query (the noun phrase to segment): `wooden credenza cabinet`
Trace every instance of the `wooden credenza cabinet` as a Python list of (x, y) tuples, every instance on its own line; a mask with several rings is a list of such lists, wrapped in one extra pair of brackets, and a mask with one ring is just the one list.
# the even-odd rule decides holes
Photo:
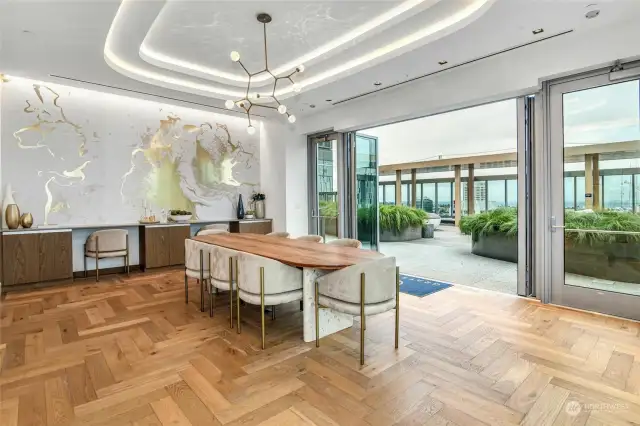
[(190, 224), (183, 225), (147, 225), (139, 227), (140, 262), (140, 266), (143, 271), (149, 268), (153, 268), (180, 265), (184, 264), (185, 260), (184, 241), (190, 237)]
[(272, 220), (268, 219), (258, 219), (256, 220), (247, 220), (235, 221), (230, 223), (230, 232), (235, 233), (243, 233), (266, 234), (272, 232)]
[(2, 237), (2, 278), (3, 286), (34, 283), (72, 278), (73, 269), (72, 264), (72, 235), (71, 230), (50, 230), (46, 231), (3, 232)]

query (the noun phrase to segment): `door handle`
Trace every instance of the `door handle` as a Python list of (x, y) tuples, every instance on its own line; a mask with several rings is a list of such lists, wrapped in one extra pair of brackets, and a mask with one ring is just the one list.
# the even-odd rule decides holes
[(550, 231), (554, 233), (555, 233), (557, 229), (565, 229), (565, 226), (561, 225), (556, 225), (557, 221), (555, 216), (551, 216), (550, 221)]

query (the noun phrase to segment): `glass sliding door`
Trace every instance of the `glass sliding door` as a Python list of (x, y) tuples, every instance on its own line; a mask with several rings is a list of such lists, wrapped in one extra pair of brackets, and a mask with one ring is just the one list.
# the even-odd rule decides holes
[(640, 216), (634, 206), (635, 191), (634, 172), (640, 164), (640, 83), (638, 78), (611, 82), (608, 73), (549, 85), (549, 116), (550, 181), (552, 186), (551, 203), (551, 303), (559, 304), (640, 320)]
[(343, 180), (341, 175), (343, 168), (341, 164), (342, 156), (341, 150), (342, 144), (342, 135), (337, 133), (309, 137), (309, 149), (310, 157), (309, 161), (310, 177), (310, 233), (322, 236), (325, 241), (343, 237), (340, 214), (343, 202), (343, 192), (341, 188)]
[[(350, 236), (361, 241), (364, 249), (378, 250), (378, 213), (379, 209), (378, 190), (378, 138), (352, 132), (347, 135), (348, 144), (347, 173), (349, 180), (348, 190), (349, 194), (351, 219)], [(394, 191), (396, 187), (389, 185)]]

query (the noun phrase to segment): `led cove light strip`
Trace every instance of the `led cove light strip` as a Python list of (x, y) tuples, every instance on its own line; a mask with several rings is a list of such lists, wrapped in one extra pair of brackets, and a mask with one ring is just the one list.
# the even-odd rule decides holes
[[(278, 75), (293, 71), (301, 63), (306, 63), (339, 47), (370, 31), (383, 24), (423, 3), (426, 0), (408, 0), (364, 24), (330, 42), (325, 44), (314, 50), (273, 70), (273, 74)], [(140, 48), (140, 55), (143, 59), (146, 57), (161, 63), (178, 68), (190, 69), (202, 74), (222, 78), (233, 81), (245, 83), (249, 81), (246, 76), (233, 74), (169, 56), (159, 52), (147, 46), (148, 33)], [(259, 75), (251, 79), (252, 82), (263, 82), (270, 79), (270, 75)]]
[[(132, 0), (123, 0), (112, 23), (105, 42), (104, 55), (106, 62), (114, 69), (132, 78), (158, 85), (172, 89), (190, 89), (196, 93), (221, 98), (240, 98), (246, 94), (242, 92), (168, 76), (161, 73), (145, 70), (117, 56), (112, 49), (113, 32), (122, 16), (123, 11)], [(407, 46), (469, 18), (485, 6), (496, 0), (476, 0), (468, 6), (448, 17), (419, 31), (391, 43), (325, 72), (300, 82), (301, 87), (312, 85), (388, 54), (396, 50)], [(350, 40), (341, 41), (347, 37), (354, 38), (368, 30), (369, 25), (380, 25), (380, 21), (385, 22), (413, 7), (425, 0), (410, 0), (340, 38), (317, 49), (302, 57), (296, 61), (309, 61), (305, 58), (314, 58), (335, 48)], [(274, 96), (282, 96), (293, 92), (291, 86), (277, 91)], [(273, 73), (278, 74), (281, 69), (292, 69), (291, 64), (287, 63)], [(268, 97), (272, 93), (262, 92), (260, 96)], [(202, 70), (217, 72), (201, 66)], [(191, 66), (195, 64), (185, 63)], [(249, 78), (234, 76), (238, 78)], [(387, 16), (393, 13), (396, 15)]]

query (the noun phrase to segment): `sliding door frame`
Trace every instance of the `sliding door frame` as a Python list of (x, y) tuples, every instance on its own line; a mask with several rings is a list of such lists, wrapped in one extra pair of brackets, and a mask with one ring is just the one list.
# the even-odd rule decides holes
[(307, 136), (308, 151), (308, 190), (309, 234), (316, 235), (321, 235), (319, 204), (317, 188), (317, 143), (324, 141), (336, 141), (336, 145), (337, 155), (336, 159), (337, 165), (337, 211), (338, 209), (337, 224), (338, 238), (343, 238), (345, 234), (345, 209), (346, 205), (345, 200), (346, 189), (345, 168), (345, 134), (340, 132), (329, 131)]

